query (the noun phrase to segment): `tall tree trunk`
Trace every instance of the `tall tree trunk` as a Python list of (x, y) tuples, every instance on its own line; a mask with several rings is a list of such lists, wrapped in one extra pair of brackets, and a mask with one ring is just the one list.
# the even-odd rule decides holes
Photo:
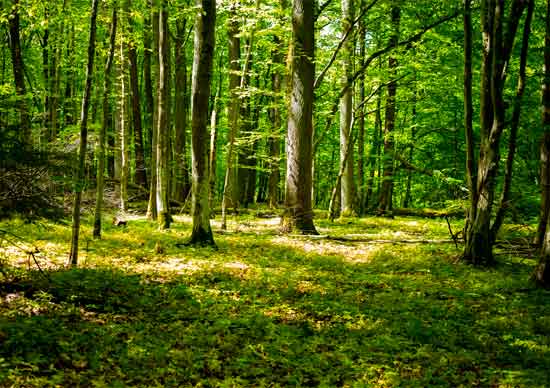
[(509, 205), (513, 171), (514, 158), (516, 151), (517, 136), (519, 127), (521, 110), (521, 103), (525, 88), (526, 78), (526, 72), (531, 24), (534, 8), (534, 0), (529, 0), (523, 33), (518, 81), (515, 100), (514, 100), (512, 117), (510, 125), (510, 134), (503, 187), (499, 207), (491, 229), (491, 237), (494, 242), (498, 233), (504, 221), (504, 217)]
[(208, 101), (210, 97), (211, 78), (212, 72), (215, 41), (216, 0), (194, 0), (200, 11), (195, 18), (195, 35), (192, 89), (192, 174), (193, 178), (192, 191), (192, 208), (193, 226), (192, 233), (189, 243), (201, 245), (215, 245), (210, 224), (208, 165), (209, 136), (207, 127), (208, 115)]
[(268, 204), (269, 208), (274, 209), (278, 207), (279, 199), (279, 192), (278, 188), (280, 179), (280, 147), (281, 125), (282, 124), (280, 106), (282, 102), (281, 97), (282, 85), (284, 76), (281, 70), (283, 63), (283, 49), (279, 38), (275, 35), (274, 40), (275, 46), (273, 57), (275, 68), (272, 76), (273, 102), (273, 106), (271, 110), (272, 130), (267, 141), (269, 156), (268, 169), (269, 167), (268, 190)]
[[(152, 54), (153, 50), (152, 43), (152, 33), (153, 27), (151, 21), (152, 7), (151, 0), (147, 0), (147, 5), (144, 18), (143, 39), (144, 46), (143, 59), (143, 89), (145, 106), (144, 109), (144, 121), (146, 130), (144, 132), (145, 141), (144, 142), (144, 147), (147, 151), (145, 155), (149, 157), (149, 166), (151, 165), (152, 140), (154, 124), (153, 120), (154, 102), (153, 92), (152, 69)], [(151, 182), (154, 180), (150, 177)], [(149, 171), (153, 170), (149, 167)]]
[(120, 94), (118, 104), (119, 141), (120, 147), (120, 158), (121, 162), (120, 179), (120, 208), (124, 213), (128, 208), (128, 186), (130, 167), (130, 159), (129, 128), (127, 106), (127, 81), (126, 62), (124, 42), (124, 38), (121, 33), (119, 57), (119, 70)]
[(112, 65), (114, 57), (117, 22), (117, 7), (114, 3), (112, 14), (110, 37), (110, 44), (109, 53), (105, 64), (104, 71), (103, 98), (102, 104), (103, 114), (103, 119), (98, 138), (97, 153), (98, 164), (97, 168), (96, 185), (96, 197), (94, 217), (93, 238), (101, 238), (101, 216), (104, 191), (105, 157), (105, 144), (106, 132), (109, 121), (110, 112), (109, 99), (109, 93), (111, 81), (111, 75)]
[(222, 201), (222, 214), (221, 229), (226, 230), (226, 223), (227, 209), (232, 208), (236, 209), (238, 205), (237, 193), (238, 193), (236, 169), (234, 165), (235, 151), (235, 143), (238, 133), (240, 104), (239, 87), (241, 82), (239, 74), (240, 64), (240, 50), (239, 26), (237, 17), (237, 4), (234, 0), (230, 6), (230, 14), (228, 24), (228, 35), (229, 87), (230, 99), (228, 107), (228, 119), (229, 123), (228, 144), (226, 154), (226, 168)]
[[(153, 93), (151, 93), (152, 102), (151, 109), (152, 109), (151, 116), (152, 120), (151, 124), (151, 146), (150, 189), (147, 213), (147, 218), (151, 220), (157, 220), (157, 204), (156, 200), (157, 190), (157, 161), (158, 157), (157, 152), (158, 130), (157, 132), (158, 120), (157, 116), (158, 112), (157, 105), (154, 101)], [(151, 8), (152, 18), (151, 24), (153, 32), (153, 48), (152, 52), (153, 54), (151, 59), (155, 58), (154, 63), (158, 69), (159, 37), (159, 7), (158, 0), (154, 0), (154, 2), (149, 3)], [(157, 70), (156, 84), (158, 89), (159, 81), (158, 72)], [(146, 99), (149, 99), (146, 88)], [(158, 100), (158, 90), (157, 92), (157, 102)]]
[[(358, 126), (358, 157), (357, 166), (358, 186), (359, 184), (357, 207), (359, 215), (363, 215), (365, 211), (365, 104), (361, 103), (365, 100), (365, 74), (362, 74), (359, 79), (359, 104), (361, 104), (357, 113), (359, 115)], [(366, 27), (364, 18), (361, 18), (359, 22), (358, 34), (359, 46), (359, 59), (361, 67), (365, 63), (366, 47)], [(366, 0), (361, 0), (360, 6), (362, 14), (364, 12), (366, 5)]]
[(74, 202), (72, 218), (73, 218), (72, 228), (71, 247), (69, 261), (72, 266), (76, 266), (78, 262), (78, 249), (79, 241), (81, 201), (82, 191), (84, 186), (85, 164), (87, 145), (87, 126), (89, 105), (92, 85), (95, 50), (96, 27), (96, 23), (98, 4), (98, 0), (92, 0), (90, 30), (88, 48), (88, 60), (86, 72), (86, 80), (82, 102), (80, 121), (80, 142), (78, 160), (78, 167), (74, 190)]
[[(347, 147), (350, 142), (350, 138), (353, 109), (353, 102), (352, 98), (353, 92), (353, 87), (349, 87), (342, 96), (340, 102), (340, 160), (346, 167), (343, 175), (341, 179), (341, 216), (348, 216), (353, 214), (354, 188), (353, 159), (353, 148), (347, 150)], [(344, 88), (353, 75), (353, 67), (352, 60), (354, 53), (354, 45), (352, 37), (353, 33), (350, 33), (345, 41), (343, 49), (342, 69), (343, 75), (342, 85)], [(342, 16), (342, 37), (352, 27), (354, 19), (354, 0), (341, 0)], [(349, 162), (344, 163), (344, 158), (348, 158)]]
[(169, 191), (170, 131), (169, 115), (170, 109), (170, 68), (169, 59), (170, 55), (169, 42), (167, 0), (161, 0), (162, 5), (159, 14), (159, 81), (157, 111), (157, 157), (156, 162), (157, 176), (156, 199), (159, 229), (169, 229), (171, 220), (169, 205)]
[[(387, 86), (388, 92), (386, 104), (384, 135), (384, 157), (383, 164), (384, 168), (382, 186), (379, 196), (379, 212), (383, 214), (392, 210), (393, 198), (393, 185), (394, 165), (393, 158), (395, 145), (394, 140), (394, 136), (396, 109), (396, 101), (397, 83), (395, 80), (395, 73), (398, 65), (397, 60), (394, 55), (390, 55), (388, 62), (388, 70), (392, 79)], [(392, 3), (391, 14), (391, 20), (393, 28), (392, 34), (390, 38), (389, 46), (396, 47), (399, 40), (399, 35), (401, 11), (400, 2)]]
[(282, 219), (283, 230), (287, 232), (297, 231), (306, 234), (317, 234), (313, 221), (312, 198), (312, 178), (313, 92), (315, 70), (314, 59), (315, 50), (314, 27), (314, 20), (315, 0), (293, 0), (292, 18), (293, 26), (292, 59), (292, 92), (290, 98), (287, 143), (287, 166), (286, 183), (285, 212)]
[(134, 138), (135, 164), (135, 173), (136, 183), (143, 187), (147, 187), (147, 180), (144, 151), (143, 133), (140, 100), (138, 73), (137, 49), (134, 34), (134, 21), (131, 15), (132, 4), (132, 0), (125, 0), (125, 9), (127, 24), (127, 44), (130, 81), (129, 83), (132, 114), (131, 113)]
[[(544, 58), (544, 75), (542, 89), (542, 98), (543, 112), (542, 116), (543, 126), (545, 133), (545, 141), (550, 131), (550, 0), (547, 0), (547, 4), (545, 23), (545, 35)], [(547, 213), (546, 226), (543, 245), (540, 260), (534, 272), (533, 277), (537, 284), (546, 288), (550, 288), (550, 228), (548, 225), (550, 218)], [(550, 153), (546, 153), (546, 162), (550, 157)], [(547, 164), (545, 173), (550, 170)]]
[(20, 35), (19, 9), (20, 7), (19, 0), (13, 0), (13, 10), (9, 18), (9, 38), (13, 72), (15, 87), (18, 98), (17, 102), (20, 118), (20, 131), (19, 138), (21, 142), (26, 148), (32, 146), (31, 129), (31, 120), (26, 93), (27, 95), (24, 76), (24, 66), (21, 48)]
[(375, 124), (373, 134), (373, 140), (369, 152), (368, 163), (370, 167), (370, 170), (366, 185), (366, 193), (364, 206), (366, 210), (370, 209), (371, 198), (373, 197), (374, 178), (378, 170), (378, 175), (379, 177), (380, 154), (382, 134), (381, 104), (382, 96), (382, 88), (380, 87), (377, 94), (375, 117)]
[(185, 200), (190, 189), (189, 176), (189, 170), (187, 152), (187, 136), (189, 103), (190, 97), (188, 92), (187, 71), (186, 40), (186, 20), (179, 20), (176, 24), (175, 53), (175, 130), (175, 150), (174, 154), (176, 159), (175, 170), (174, 198), (182, 203)]
[(477, 202), (477, 188), (476, 183), (477, 177), (476, 173), (474, 149), (475, 145), (473, 130), (473, 113), (472, 90), (472, 30), (471, 7), (471, 0), (463, 0), (464, 8), (464, 120), (466, 151), (466, 176), (469, 193), (470, 207), (467, 212), (465, 231), (473, 221), (475, 214), (475, 205)]
[(496, 177), (498, 171), (500, 158), (499, 151), (500, 140), (505, 126), (505, 107), (503, 93), (507, 67), (520, 18), (526, 4), (521, 0), (514, 0), (511, 7), (510, 17), (506, 24), (508, 28), (506, 35), (503, 34), (504, 16), (504, 0), (483, 0), (481, 6), (483, 45), (482, 73), (481, 78), (482, 82), (480, 103), (481, 113), (481, 140), (477, 173), (476, 203), (472, 203), (473, 215), (468, 216), (474, 221), (467, 224), (465, 231), (465, 244), (463, 259), (467, 262), (477, 265), (486, 265), (494, 262), (492, 251), (493, 242), (491, 236), (491, 215), (494, 200)]
[(216, 196), (216, 183), (217, 161), (217, 144), (218, 132), (217, 128), (219, 117), (218, 111), (219, 107), (219, 100), (221, 95), (222, 81), (223, 83), (222, 74), (222, 62), (220, 59), (218, 66), (218, 70), (219, 78), (215, 98), (214, 96), (210, 120), (210, 141), (209, 164), (209, 208), (212, 210), (214, 206), (214, 200)]

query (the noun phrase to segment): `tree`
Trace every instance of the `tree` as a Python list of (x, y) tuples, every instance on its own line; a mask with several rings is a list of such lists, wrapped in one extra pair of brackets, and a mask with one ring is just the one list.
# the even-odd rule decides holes
[(230, 12), (227, 29), (228, 35), (229, 87), (230, 99), (228, 107), (228, 119), (229, 123), (228, 144), (226, 154), (226, 168), (222, 201), (222, 229), (226, 229), (226, 220), (227, 208), (231, 207), (235, 209), (238, 201), (237, 196), (238, 192), (236, 178), (236, 170), (234, 166), (235, 150), (235, 143), (238, 132), (239, 118), (239, 86), (241, 82), (239, 74), (240, 66), (240, 49), (239, 26), (237, 20), (237, 1), (232, 1), (230, 5)]
[[(545, 138), (545, 142), (549, 136), (550, 130), (550, 0), (547, 0), (546, 4), (545, 33), (544, 56), (544, 71), (542, 87), (542, 105), (543, 107), (542, 120)], [(546, 225), (540, 260), (533, 274), (533, 279), (540, 285), (547, 288), (550, 288), (550, 228), (548, 225), (550, 222), (550, 217), (547, 212), (545, 221)], [(546, 144), (541, 147), (541, 160), (547, 165), (542, 168), (545, 174), (550, 174), (550, 168), (548, 167), (550, 156), (550, 147), (546, 148)], [(547, 177), (546, 183), (550, 181)]]
[(505, 118), (504, 88), (509, 61), (520, 18), (526, 5), (523, 0), (514, 0), (511, 6), (510, 16), (506, 24), (508, 29), (504, 35), (504, 0), (483, 0), (481, 6), (481, 20), (483, 39), (484, 43), (482, 57), (480, 105), (481, 115), (480, 141), (477, 171), (476, 196), (471, 198), (471, 206), (465, 229), (465, 246), (463, 256), (463, 260), (477, 265), (490, 264), (494, 261), (492, 252), (493, 240), (491, 234), (491, 218), (495, 192), (496, 178), (499, 167), (500, 154), (499, 150), (501, 137), (506, 125)]
[(287, 141), (287, 160), (285, 210), (282, 220), (283, 230), (289, 233), (295, 231), (305, 234), (317, 234), (313, 221), (312, 198), (312, 146), (313, 124), (312, 120), (313, 112), (313, 88), (315, 72), (314, 61), (315, 40), (314, 35), (314, 18), (315, 0), (293, 0), (292, 17), (293, 32), (292, 51), (292, 71), (291, 76), (292, 90), (290, 98)]
[[(393, 180), (394, 170), (394, 153), (395, 149), (394, 134), (396, 115), (396, 104), (397, 82), (394, 78), (398, 63), (394, 54), (391, 54), (388, 60), (388, 67), (391, 79), (387, 87), (387, 95), (385, 115), (384, 135), (383, 178), (381, 191), (379, 195), (379, 213), (384, 213), (391, 212), (393, 205), (393, 196), (394, 184)], [(397, 47), (399, 40), (399, 36), (401, 12), (400, 2), (398, 1), (392, 4), (391, 11), (391, 21), (393, 30), (388, 47)]]
[(193, 228), (189, 244), (196, 245), (215, 245), (210, 224), (208, 158), (209, 144), (208, 121), (208, 103), (210, 96), (215, 40), (216, 8), (216, 0), (195, 0), (195, 4), (199, 12), (195, 19), (194, 56), (192, 78), (192, 177), (192, 208)]
[(16, 91), (18, 98), (17, 103), (19, 111), (20, 121), (20, 139), (21, 143), (27, 146), (32, 145), (31, 130), (31, 119), (29, 113), (29, 108), (27, 102), (27, 94), (24, 76), (24, 66), (21, 48), (20, 35), (19, 9), (20, 7), (19, 0), (13, 0), (12, 12), (9, 18), (9, 38), (11, 56), (14, 79)]
[(115, 3), (113, 7), (111, 22), (109, 53), (108, 54), (104, 69), (103, 98), (102, 104), (103, 114), (103, 118), (98, 138), (97, 151), (97, 156), (98, 162), (96, 178), (96, 197), (94, 217), (93, 238), (101, 238), (101, 216), (104, 192), (105, 156), (105, 141), (107, 128), (110, 118), (109, 95), (111, 80), (112, 65), (114, 57), (116, 32), (117, 26), (117, 7)]
[(157, 107), (157, 121), (156, 125), (157, 139), (156, 147), (157, 151), (156, 168), (157, 173), (156, 196), (157, 213), (159, 229), (167, 229), (170, 227), (171, 219), (169, 204), (169, 172), (170, 150), (170, 125), (169, 121), (170, 105), (170, 68), (169, 59), (170, 55), (169, 42), (167, 1), (161, 0), (162, 2), (159, 14), (159, 42), (158, 46), (159, 64)]
[[(353, 110), (352, 98), (353, 92), (353, 88), (348, 88), (341, 98), (340, 103), (340, 159), (341, 163), (347, 158), (348, 162), (344, 163), (346, 167), (343, 175), (341, 179), (341, 213), (344, 217), (353, 214), (354, 193), (353, 152), (353, 147), (348, 148), (347, 146), (350, 140)], [(342, 69), (343, 85), (347, 84), (348, 80), (352, 77), (353, 67), (352, 61), (354, 53), (354, 45), (352, 37), (352, 32), (347, 31), (353, 28), (354, 8), (354, 0), (341, 0), (342, 14), (342, 31), (343, 39), (345, 39), (342, 63)], [(349, 152), (348, 156), (345, 152)]]
[(141, 109), (138, 75), (138, 60), (137, 49), (134, 34), (134, 19), (131, 14), (132, 4), (132, 0), (125, 0), (125, 10), (127, 21), (127, 44), (130, 80), (129, 84), (130, 88), (130, 95), (132, 115), (131, 113), (134, 138), (135, 160), (135, 172), (136, 182), (143, 187), (147, 187), (147, 179), (145, 163)]
[(92, 0), (92, 4), (90, 28), (87, 55), (88, 55), (84, 93), (82, 100), (80, 119), (80, 141), (78, 159), (78, 168), (74, 185), (74, 200), (72, 218), (73, 218), (72, 227), (71, 248), (69, 261), (72, 266), (76, 266), (78, 261), (78, 251), (80, 227), (80, 217), (82, 192), (84, 184), (85, 172), (85, 163), (87, 146), (88, 116), (92, 84), (95, 51), (96, 35), (96, 24), (98, 4), (98, 0)]

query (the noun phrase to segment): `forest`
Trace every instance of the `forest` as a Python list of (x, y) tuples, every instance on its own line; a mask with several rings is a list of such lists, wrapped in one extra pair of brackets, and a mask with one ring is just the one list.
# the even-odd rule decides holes
[(298, 386), (354, 387), (549, 387), (550, 379), (550, 0), (0, 0), (0, 387), (275, 387)]

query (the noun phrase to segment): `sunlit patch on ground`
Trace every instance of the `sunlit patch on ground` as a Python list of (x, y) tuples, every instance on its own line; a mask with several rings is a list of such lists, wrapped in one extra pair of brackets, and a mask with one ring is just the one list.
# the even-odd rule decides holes
[[(90, 219), (83, 220), (79, 266), (75, 269), (66, 268), (71, 226), (44, 223), (41, 227), (15, 222), (0, 225), (1, 229), (11, 229), (42, 252), (37, 258), (48, 277), (41, 275), (25, 253), (4, 243), (0, 248), (1, 259), (9, 264), (0, 280), (0, 386), (40, 387), (57, 386), (336, 386), (545, 387), (550, 368), (550, 293), (532, 288), (527, 282), (534, 260), (503, 254), (497, 267), (486, 271), (455, 262), (460, 250), (449, 240), (448, 226), (444, 220), (366, 218), (316, 221), (321, 236), (281, 235), (279, 218), (228, 217), (228, 229), (221, 232), (219, 215), (212, 223), (218, 249), (182, 246), (191, 233), (191, 217), (177, 215), (170, 231), (159, 231), (156, 224), (133, 214), (124, 228), (105, 222), (102, 240), (91, 239)], [(523, 237), (525, 227), (512, 230), (514, 238)], [(452, 221), (452, 229), (459, 230), (461, 221)]]

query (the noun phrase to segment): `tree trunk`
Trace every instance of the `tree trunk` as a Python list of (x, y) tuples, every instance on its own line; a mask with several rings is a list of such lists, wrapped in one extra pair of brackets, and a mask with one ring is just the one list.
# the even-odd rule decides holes
[(179, 20), (176, 24), (177, 31), (175, 41), (175, 122), (175, 148), (174, 155), (176, 160), (175, 171), (174, 198), (180, 202), (184, 202), (190, 189), (189, 178), (189, 170), (187, 152), (187, 135), (189, 104), (189, 99), (187, 75), (186, 36), (186, 20)]
[(516, 151), (517, 136), (519, 127), (521, 110), (521, 103), (525, 88), (526, 78), (526, 72), (531, 22), (534, 9), (534, 0), (529, 0), (527, 14), (525, 21), (520, 58), (520, 63), (518, 81), (511, 122), (510, 134), (503, 187), (499, 207), (494, 221), (491, 230), (492, 241), (496, 241), (496, 237), (504, 221), (504, 217), (509, 205), (513, 171), (514, 158)]
[(315, 71), (314, 60), (315, 47), (314, 32), (314, 20), (315, 0), (293, 0), (292, 20), (293, 24), (292, 63), (292, 90), (290, 98), (287, 143), (287, 164), (285, 210), (282, 220), (283, 231), (288, 232), (296, 231), (306, 234), (317, 234), (313, 221), (312, 198), (312, 145), (313, 125), (312, 121), (313, 111), (313, 87)]
[(159, 84), (157, 100), (157, 155), (156, 164), (157, 176), (156, 199), (159, 229), (169, 229), (171, 220), (169, 205), (169, 171), (170, 151), (169, 147), (170, 141), (170, 125), (169, 121), (170, 103), (170, 70), (169, 59), (170, 55), (168, 25), (168, 17), (167, 4), (166, 0), (161, 0), (162, 4), (159, 14), (159, 42), (158, 46), (159, 64)]
[(367, 181), (366, 188), (365, 204), (364, 205), (365, 209), (370, 209), (371, 198), (373, 197), (374, 178), (377, 171), (380, 178), (379, 170), (380, 160), (380, 154), (382, 134), (381, 104), (382, 94), (382, 87), (378, 91), (377, 96), (375, 118), (375, 124), (373, 134), (373, 139), (369, 153), (368, 161), (370, 168), (369, 176)]
[(17, 102), (20, 118), (20, 131), (19, 138), (23, 146), (28, 147), (32, 146), (31, 129), (31, 118), (29, 113), (29, 109), (27, 101), (26, 90), (24, 75), (24, 64), (21, 49), (20, 36), (19, 9), (20, 7), (19, 0), (13, 0), (13, 11), (9, 18), (9, 38), (11, 55), (13, 72), (16, 92), (18, 96)]
[(469, 193), (470, 207), (467, 214), (465, 230), (467, 230), (472, 222), (475, 214), (475, 205), (477, 202), (477, 196), (475, 158), (474, 151), (475, 143), (473, 131), (473, 113), (472, 90), (472, 30), (471, 7), (471, 0), (463, 0), (464, 4), (464, 121), (466, 149), (466, 176)]
[(119, 63), (119, 67), (120, 93), (118, 105), (118, 115), (121, 169), (120, 178), (120, 210), (124, 212), (128, 209), (128, 184), (130, 168), (130, 159), (129, 128), (127, 106), (127, 79), (125, 49), (123, 39), (120, 40)]
[[(358, 192), (357, 207), (359, 215), (363, 215), (365, 211), (365, 200), (366, 196), (365, 191), (365, 105), (361, 102), (365, 100), (365, 76), (363, 73), (359, 79), (359, 100), (361, 105), (357, 113), (359, 118), (358, 123), (358, 151), (357, 172), (359, 189)], [(359, 22), (358, 36), (359, 38), (359, 59), (361, 66), (364, 64), (366, 52), (366, 27), (364, 19), (363, 17)], [(361, 0), (361, 12), (364, 12), (366, 5), (365, 0)]]
[(73, 218), (72, 228), (71, 247), (69, 261), (72, 266), (76, 266), (78, 261), (78, 252), (80, 224), (80, 211), (82, 191), (85, 183), (84, 180), (86, 152), (87, 148), (87, 131), (88, 111), (90, 99), (92, 83), (95, 51), (96, 23), (98, 4), (98, 0), (92, 0), (92, 5), (89, 40), (88, 47), (88, 60), (86, 72), (86, 80), (82, 102), (80, 121), (80, 142), (78, 160), (78, 167), (74, 190), (74, 202), (72, 218)]
[[(343, 175), (341, 179), (341, 216), (348, 216), (353, 214), (354, 187), (353, 164), (353, 148), (348, 150), (347, 147), (350, 142), (351, 125), (353, 112), (352, 98), (353, 92), (353, 87), (349, 87), (340, 99), (340, 160), (346, 167)], [(347, 85), (348, 81), (353, 75), (352, 59), (354, 54), (354, 46), (352, 36), (350, 32), (344, 44), (342, 64), (342, 86)], [(352, 28), (354, 16), (354, 0), (341, 0), (342, 16), (342, 36), (345, 36), (348, 29)], [(343, 162), (346, 157), (350, 161), (346, 163)]]
[(193, 178), (192, 191), (192, 206), (193, 228), (189, 244), (198, 245), (215, 245), (210, 223), (208, 168), (209, 135), (207, 126), (208, 118), (208, 101), (210, 97), (211, 78), (213, 65), (213, 58), (215, 42), (216, 0), (194, 0), (200, 11), (195, 18), (195, 35), (192, 89), (192, 174)]
[[(157, 143), (158, 133), (157, 128), (158, 124), (157, 111), (157, 105), (154, 101), (153, 93), (151, 93), (152, 105), (147, 109), (151, 109), (151, 116), (152, 120), (151, 124), (151, 146), (150, 189), (147, 213), (147, 218), (151, 220), (157, 220), (158, 215), (157, 210), (156, 193), (157, 195), (157, 161), (158, 157), (157, 152)], [(153, 41), (154, 41), (152, 53), (155, 53), (151, 59), (155, 58), (154, 63), (158, 68), (159, 38), (159, 9), (158, 0), (155, 0), (154, 4), (150, 3), (152, 18), (151, 24), (153, 32)], [(158, 89), (159, 80), (158, 73), (156, 83)], [(146, 88), (146, 99), (148, 99), (147, 92), (148, 92)]]
[(273, 103), (273, 107), (271, 110), (272, 130), (268, 139), (267, 144), (269, 155), (268, 167), (269, 171), (267, 200), (269, 208), (274, 209), (278, 207), (279, 199), (279, 192), (278, 188), (280, 179), (280, 147), (281, 125), (282, 124), (280, 107), (281, 103), (281, 96), (283, 79), (284, 75), (280, 69), (283, 64), (283, 59), (281, 42), (279, 38), (275, 36), (274, 39), (275, 47), (273, 56), (274, 64), (276, 68), (272, 75)]
[(219, 78), (215, 98), (214, 96), (210, 120), (210, 141), (209, 164), (209, 208), (213, 209), (216, 192), (216, 183), (217, 161), (217, 144), (218, 132), (217, 128), (219, 117), (218, 111), (219, 107), (219, 100), (221, 95), (222, 81), (223, 83), (222, 74), (222, 60), (219, 61), (218, 70)]
[[(550, 129), (550, 0), (547, 0), (547, 4), (545, 24), (544, 68), (544, 75), (542, 89), (542, 98), (543, 112), (542, 116), (543, 126), (545, 133), (545, 141), (549, 137)], [(547, 213), (544, 242), (541, 254), (540, 260), (534, 272), (533, 277), (537, 284), (546, 288), (550, 288), (550, 228), (548, 224), (550, 221), (550, 217)], [(547, 162), (550, 157), (550, 153), (545, 154), (546, 162), (545, 171), (547, 174), (550, 169)], [(546, 179), (546, 184), (550, 181)], [(549, 147), (544, 150), (548, 151)]]
[[(393, 158), (395, 144), (394, 143), (394, 136), (396, 109), (396, 102), (397, 82), (393, 79), (387, 85), (388, 92), (386, 104), (384, 134), (384, 147), (383, 174), (382, 187), (379, 196), (379, 213), (383, 214), (391, 211), (393, 202), (393, 177), (394, 173)], [(393, 32), (390, 38), (389, 46), (396, 47), (399, 40), (399, 34), (401, 11), (398, 1), (396, 4), (392, 4), (391, 13), (391, 19), (393, 28)], [(395, 77), (396, 69), (398, 65), (397, 60), (394, 55), (390, 55), (388, 62), (388, 69), (391, 79)]]
[(465, 231), (465, 244), (463, 259), (467, 262), (477, 265), (487, 265), (493, 263), (491, 230), (490, 226), (496, 179), (500, 160), (499, 149), (500, 141), (505, 124), (505, 108), (503, 94), (507, 66), (518, 25), (525, 4), (518, 9), (514, 9), (517, 4), (523, 4), (521, 0), (514, 1), (510, 18), (507, 22), (508, 30), (506, 36), (503, 35), (504, 15), (504, 0), (483, 0), (481, 6), (483, 45), (483, 53), (481, 78), (482, 82), (480, 103), (481, 111), (481, 140), (477, 173), (476, 203), (471, 204), (473, 214), (469, 216), (473, 221), (467, 224)]
[(93, 237), (97, 239), (101, 238), (101, 216), (104, 192), (105, 157), (105, 146), (106, 130), (109, 123), (110, 110), (109, 101), (109, 92), (111, 81), (111, 73), (113, 60), (114, 56), (117, 21), (117, 7), (115, 3), (113, 8), (111, 24), (109, 53), (105, 64), (104, 71), (103, 98), (102, 104), (103, 114), (103, 119), (98, 138), (97, 153), (98, 164), (97, 168), (96, 197), (94, 217)]
[(131, 17), (132, 0), (125, 0), (125, 9), (127, 24), (127, 44), (130, 81), (129, 81), (132, 115), (131, 113), (134, 138), (135, 164), (135, 173), (136, 183), (143, 187), (147, 187), (147, 180), (145, 162), (144, 149), (143, 134), (138, 76), (138, 66), (136, 42), (134, 40), (134, 23), (132, 15)]
[[(152, 67), (152, 54), (153, 50), (152, 45), (152, 36), (151, 31), (153, 28), (151, 21), (151, 15), (152, 11), (151, 0), (147, 0), (147, 7), (145, 12), (143, 34), (144, 49), (143, 56), (143, 88), (145, 104), (144, 115), (144, 121), (146, 130), (144, 132), (145, 138), (144, 145), (150, 160), (152, 157), (152, 141), (154, 124), (153, 122), (154, 100), (153, 94)], [(150, 167), (153, 163), (149, 160), (149, 168), (150, 176), (152, 168)], [(152, 177), (149, 177), (151, 182), (153, 181)]]
[(221, 229), (226, 230), (226, 223), (227, 209), (232, 208), (236, 209), (238, 205), (237, 193), (238, 193), (236, 169), (234, 165), (235, 151), (235, 143), (238, 132), (240, 104), (239, 87), (241, 82), (239, 74), (240, 64), (240, 44), (238, 19), (236, 2), (232, 2), (231, 5), (228, 26), (229, 85), (230, 100), (228, 107), (228, 119), (229, 123), (228, 144), (226, 154), (226, 168), (222, 201), (222, 214)]

